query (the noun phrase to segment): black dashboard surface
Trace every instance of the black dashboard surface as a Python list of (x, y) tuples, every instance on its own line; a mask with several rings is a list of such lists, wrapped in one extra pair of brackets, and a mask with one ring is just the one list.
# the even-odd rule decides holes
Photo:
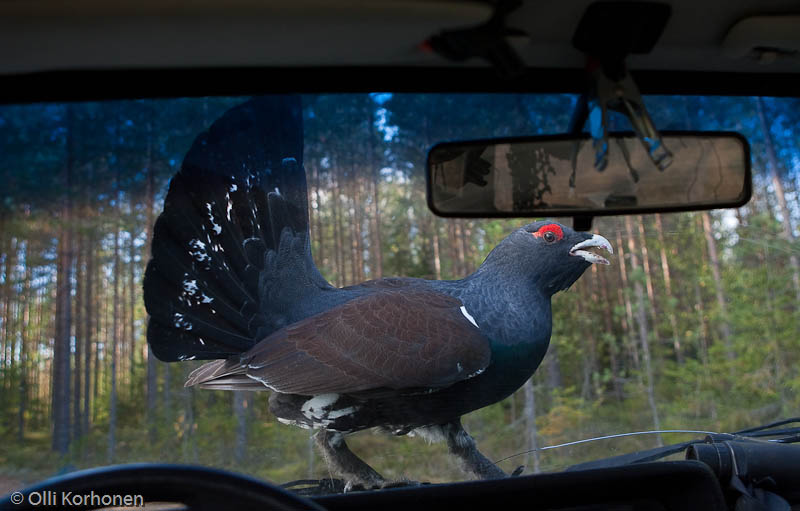
[(728, 508), (718, 481), (707, 465), (694, 461), (645, 463), (612, 468), (523, 476), (499, 480), (444, 484), (317, 497), (313, 498), (316, 503), (331, 511), (347, 510), (418, 511), (447, 508), (492, 510), (500, 506), (506, 507), (513, 503), (514, 509), (537, 510), (564, 510), (577, 511), (606, 509), (621, 510), (724, 510)]
[[(607, 509), (620, 511), (683, 510), (726, 510), (728, 506), (717, 478), (707, 464), (696, 461), (674, 461), (643, 463), (616, 467), (514, 477), (496, 480), (427, 485), (303, 498), (273, 484), (244, 475), (213, 468), (199, 466), (144, 463), (101, 467), (58, 476), (0, 499), (0, 509), (41, 509), (44, 495), (95, 493), (138, 494), (146, 502), (159, 502), (168, 506), (159, 509), (179, 509), (214, 510), (218, 509), (327, 510), (423, 511), (431, 509), (488, 510), (501, 509), (580, 511)], [(70, 509), (94, 509), (98, 507), (87, 502)], [(56, 500), (50, 499), (49, 504), (57, 504)]]

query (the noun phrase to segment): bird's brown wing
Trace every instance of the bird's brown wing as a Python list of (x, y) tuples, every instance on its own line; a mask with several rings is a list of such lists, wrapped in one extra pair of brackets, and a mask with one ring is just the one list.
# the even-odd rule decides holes
[(236, 360), (216, 361), (201, 367), (190, 375), (187, 385), (199, 384), (204, 387), (234, 389), (239, 387), (251, 389), (255, 379), (276, 392), (306, 395), (356, 392), (374, 389), (441, 388), (472, 376), (486, 368), (490, 361), (489, 343), (478, 328), (460, 310), (462, 303), (457, 299), (431, 290), (419, 289), (413, 290), (401, 285), (401, 289), (384, 289), (350, 301), (342, 305), (279, 330), (259, 343)]

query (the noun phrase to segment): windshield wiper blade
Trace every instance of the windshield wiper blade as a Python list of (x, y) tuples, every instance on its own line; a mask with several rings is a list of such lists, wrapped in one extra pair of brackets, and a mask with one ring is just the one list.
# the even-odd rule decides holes
[[(800, 427), (793, 428), (786, 428), (777, 430), (765, 431), (760, 431), (739, 435), (738, 436), (749, 438), (760, 438), (773, 436), (790, 435), (795, 435), (800, 434)], [(778, 442), (787, 443), (786, 440), (792, 438), (792, 436), (782, 438), (772, 440)]]
[[(750, 436), (751, 433), (761, 432), (778, 426), (795, 423), (800, 423), (800, 417), (792, 417), (794, 418), (789, 418), (759, 426), (738, 431), (733, 433), (734, 435)], [(797, 427), (792, 429), (798, 429)]]
[(760, 438), (774, 436), (782, 436), (769, 441), (776, 443), (795, 443), (800, 442), (800, 427), (772, 429), (789, 424), (800, 423), (800, 417), (793, 417), (738, 431), (731, 433), (715, 433), (709, 434), (703, 439), (697, 439), (661, 447), (634, 452), (573, 465), (564, 470), (569, 471), (613, 467), (659, 460), (673, 454), (686, 450), (690, 445), (700, 443), (713, 443), (734, 440), (743, 440), (749, 438)]
[(678, 453), (685, 450), (690, 445), (699, 441), (693, 440), (691, 441), (640, 451), (582, 463), (570, 466), (564, 471), (571, 471), (615, 467), (658, 460), (667, 456)]

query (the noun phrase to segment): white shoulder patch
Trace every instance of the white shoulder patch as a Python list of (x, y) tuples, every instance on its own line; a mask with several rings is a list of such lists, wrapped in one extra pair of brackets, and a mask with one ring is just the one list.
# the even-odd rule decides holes
[(465, 306), (461, 306), (460, 309), (463, 315), (477, 328), (479, 328), (479, 327), (476, 322), (472, 315), (468, 312)]

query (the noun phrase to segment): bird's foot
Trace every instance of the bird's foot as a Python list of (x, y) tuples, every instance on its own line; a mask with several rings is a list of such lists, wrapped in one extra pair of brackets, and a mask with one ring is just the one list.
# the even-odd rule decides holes
[(360, 489), (379, 489), (387, 482), (382, 476), (349, 450), (342, 433), (323, 429), (314, 435), (314, 439), (322, 454), (331, 472), (341, 476), (346, 480), (342, 492), (356, 491)]
[(510, 474), (511, 477), (515, 477), (521, 475), (524, 470), (525, 466), (523, 465), (519, 466)]
[(475, 441), (463, 428), (458, 419), (442, 426), (442, 429), (445, 435), (449, 451), (460, 460), (463, 468), (466, 472), (485, 480), (496, 479), (502, 479), (509, 476), (493, 462), (484, 456), (477, 448)]

